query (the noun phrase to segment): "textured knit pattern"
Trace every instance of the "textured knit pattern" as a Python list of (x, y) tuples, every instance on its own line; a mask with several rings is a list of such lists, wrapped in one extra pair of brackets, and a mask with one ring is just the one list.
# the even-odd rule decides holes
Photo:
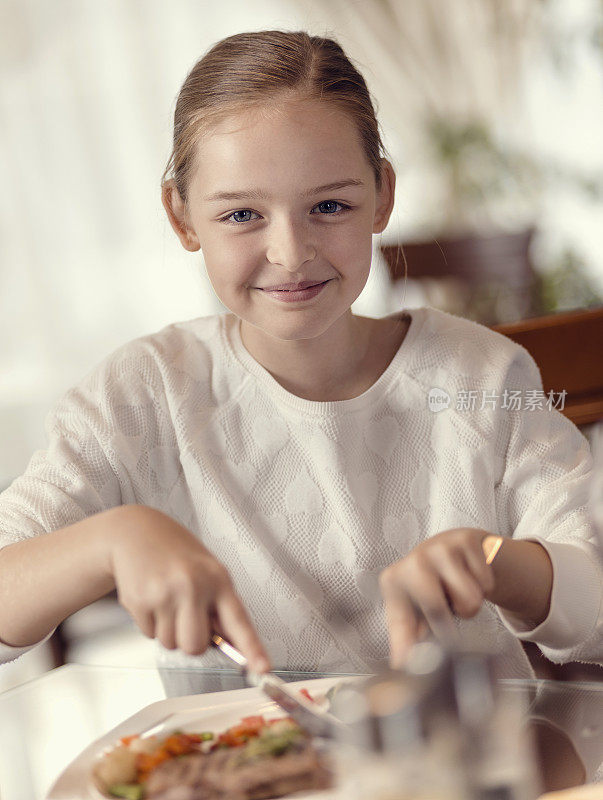
[[(59, 402), (47, 420), (48, 450), (35, 453), (26, 471), (0, 497), (0, 545), (52, 531), (119, 504), (138, 503), (158, 508), (187, 526), (227, 568), (277, 668), (367, 671), (387, 656), (388, 642), (378, 584), (378, 573), (428, 537), (449, 528), (468, 526), (519, 538), (537, 538), (545, 544), (570, 543), (591, 571), (582, 585), (586, 607), (574, 641), (556, 641), (556, 619), (567, 615), (566, 596), (555, 597), (541, 647), (554, 661), (601, 658), (601, 634), (597, 624), (601, 598), (601, 573), (585, 511), (592, 462), (587, 442), (574, 425), (556, 410), (511, 411), (492, 403), (481, 408), (482, 393), (543, 388), (534, 360), (524, 349), (481, 325), (428, 308), (410, 310), (411, 324), (405, 340), (381, 377), (359, 397), (337, 402), (312, 402), (288, 393), (243, 347), (237, 317), (227, 313), (176, 324), (122, 346)], [(486, 604), (475, 618), (458, 624), (467, 642), (503, 647), (509, 675), (528, 676), (531, 670), (518, 640), (493, 606)], [(215, 664), (215, 652), (196, 658), (159, 648), (160, 665)], [(428, 391), (437, 386), (452, 397), (449, 408), (435, 414), (428, 406)], [(464, 391), (478, 392), (475, 410), (459, 410), (456, 399)], [(11, 648), (3, 648), (0, 658), (11, 658)]]

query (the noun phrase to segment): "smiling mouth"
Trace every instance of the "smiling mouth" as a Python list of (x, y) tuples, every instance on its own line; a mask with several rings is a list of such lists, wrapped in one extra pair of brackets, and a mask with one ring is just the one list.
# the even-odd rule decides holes
[(288, 293), (293, 292), (300, 292), (327, 283), (330, 279), (318, 282), (311, 282), (307, 281), (300, 284), (293, 284), (270, 287), (254, 287), (263, 291)]

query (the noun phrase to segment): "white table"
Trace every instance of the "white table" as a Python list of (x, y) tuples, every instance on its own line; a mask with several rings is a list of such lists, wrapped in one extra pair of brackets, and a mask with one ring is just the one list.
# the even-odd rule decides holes
[[(20, 686), (0, 694), (0, 800), (42, 800), (56, 778), (83, 749), (124, 720), (149, 704), (167, 697), (160, 675), (156, 668), (129, 668), (68, 664)], [(561, 683), (550, 681), (507, 681), (504, 688), (510, 691), (527, 689), (532, 699), (531, 713), (568, 734), (575, 748), (590, 764), (591, 774), (603, 760), (603, 683)], [(190, 680), (196, 692), (243, 688), (243, 679), (233, 670), (190, 670)], [(280, 673), (285, 679), (298, 680), (330, 676), (314, 673)], [(564, 764), (556, 756), (552, 767), (563, 770)]]

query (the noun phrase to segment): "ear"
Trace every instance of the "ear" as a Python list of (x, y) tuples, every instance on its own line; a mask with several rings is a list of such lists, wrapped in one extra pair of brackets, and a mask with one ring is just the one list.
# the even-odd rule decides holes
[(393, 168), (390, 162), (386, 158), (381, 158), (381, 188), (377, 195), (377, 200), (373, 228), (373, 233), (380, 233), (386, 228), (394, 206), (396, 176)]
[(200, 250), (200, 242), (195, 232), (188, 224), (186, 218), (186, 208), (175, 183), (174, 179), (170, 179), (162, 185), (162, 203), (165, 209), (172, 227), (185, 249), (192, 252)]

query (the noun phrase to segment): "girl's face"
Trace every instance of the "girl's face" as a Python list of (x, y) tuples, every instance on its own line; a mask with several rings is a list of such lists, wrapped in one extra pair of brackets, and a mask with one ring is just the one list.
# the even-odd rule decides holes
[[(197, 153), (196, 169), (189, 186), (188, 209), (184, 210), (175, 189), (164, 191), (164, 204), (174, 228), (186, 250), (202, 250), (210, 280), (221, 302), (241, 319), (276, 338), (291, 340), (318, 337), (348, 311), (367, 281), (372, 256), (372, 234), (384, 230), (393, 207), (395, 176), (391, 165), (383, 158), (383, 189), (377, 193), (374, 173), (362, 149), (357, 129), (346, 115), (317, 102), (290, 101), (264, 115), (252, 112), (228, 118), (204, 138)], [(317, 287), (303, 291), (292, 291), (297, 284)]]

